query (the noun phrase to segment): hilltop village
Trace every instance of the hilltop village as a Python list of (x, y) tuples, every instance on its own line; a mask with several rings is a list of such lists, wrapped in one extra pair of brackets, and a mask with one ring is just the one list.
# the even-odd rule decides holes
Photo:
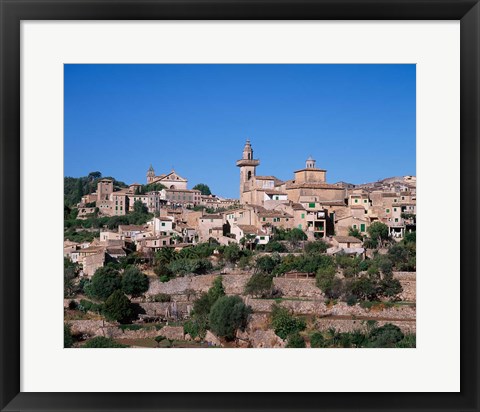
[(415, 272), (416, 181), (414, 176), (393, 177), (367, 184), (327, 183), (327, 170), (319, 168), (311, 156), (293, 172), (291, 180), (283, 181), (274, 176), (256, 174), (261, 160), (255, 159), (251, 142), (247, 140), (237, 164), (240, 176), (239, 199), (227, 199), (208, 193), (204, 184), (188, 190), (188, 180), (175, 171), (157, 176), (152, 165), (147, 171), (145, 183), (124, 184), (98, 174), (90, 177), (88, 194), (80, 190), (80, 202), (65, 208), (65, 346), (84, 347), (140, 346), (169, 347), (225, 346), (230, 347), (410, 347), (415, 345)]

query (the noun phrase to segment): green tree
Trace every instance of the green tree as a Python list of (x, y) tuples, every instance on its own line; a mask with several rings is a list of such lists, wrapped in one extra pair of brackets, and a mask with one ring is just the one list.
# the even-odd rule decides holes
[(108, 266), (98, 268), (95, 273), (92, 277), (91, 281), (89, 285), (85, 287), (85, 291), (87, 294), (89, 296), (96, 299), (103, 300), (107, 299), (114, 291), (121, 288), (121, 279), (118, 270)]
[(291, 244), (295, 246), (299, 244), (299, 242), (307, 239), (307, 235), (300, 229), (298, 228), (294, 228), (292, 229), (286, 233), (286, 240), (288, 240)]
[(138, 296), (147, 291), (149, 286), (149, 281), (147, 276), (143, 273), (136, 267), (132, 266), (128, 266), (125, 270), (122, 277), (121, 283), (123, 292), (127, 294), (133, 296)]
[(76, 187), (75, 203), (81, 202), (80, 201), (84, 194), (83, 183), (81, 179), (78, 179)]
[(273, 278), (271, 275), (263, 273), (254, 273), (247, 282), (245, 286), (244, 293), (248, 295), (265, 297), (271, 295), (272, 290), (273, 286)]
[(306, 327), (306, 323), (303, 319), (297, 318), (286, 308), (282, 307), (276, 304), (272, 306), (271, 319), (272, 326), (276, 335), (285, 340), (289, 335), (303, 331)]
[(310, 343), (312, 348), (324, 348), (325, 346), (325, 341), (324, 337), (322, 333), (317, 331), (317, 332), (312, 333), (312, 334), (310, 337)]
[(383, 240), (387, 240), (389, 237), (389, 232), (388, 227), (386, 224), (377, 221), (373, 223), (368, 227), (367, 231), (371, 239), (377, 240), (379, 239), (383, 241)]
[(64, 297), (70, 297), (74, 295), (77, 291), (77, 287), (75, 281), (77, 274), (78, 269), (78, 265), (74, 263), (68, 258), (64, 258)]
[(320, 240), (313, 242), (309, 242), (305, 244), (305, 253), (310, 254), (318, 254), (325, 253), (328, 248), (328, 246), (326, 242), (321, 240)]
[(200, 191), (202, 195), (211, 195), (211, 191), (208, 185), (201, 183), (197, 184), (193, 187), (193, 190), (198, 190)]
[(351, 236), (355, 237), (361, 240), (363, 239), (363, 238), (360, 232), (357, 228), (349, 227), (348, 235)]
[(102, 175), (101, 172), (97, 171), (93, 171), (95, 172), (90, 172), (88, 176), (88, 179), (92, 181), (97, 180), (95, 179), (100, 179)]
[(207, 295), (211, 305), (212, 305), (221, 297), (225, 296), (225, 292), (222, 281), (222, 278), (223, 277), (219, 276), (214, 279), (212, 286), (209, 290)]
[(268, 252), (272, 252), (283, 253), (288, 252), (288, 251), (284, 244), (283, 244), (276, 240), (272, 240), (270, 241), (265, 246), (265, 251)]
[(73, 346), (74, 340), (71, 331), (70, 325), (65, 323), (64, 326), (64, 348), (69, 348)]
[(370, 333), (368, 347), (382, 347), (380, 348), (394, 347), (401, 341), (404, 339), (404, 335), (398, 326), (388, 323), (383, 326), (376, 328)]
[(104, 313), (105, 317), (109, 320), (116, 321), (128, 321), (133, 314), (133, 311), (131, 303), (127, 296), (120, 290), (116, 290), (109, 296), (105, 302), (104, 309)]
[(255, 262), (255, 272), (259, 273), (270, 274), (273, 272), (278, 262), (274, 257), (266, 255), (257, 258)]
[(134, 203), (133, 208), (134, 213), (141, 214), (148, 214), (148, 209), (146, 205), (140, 200), (136, 200)]
[(297, 332), (295, 332), (287, 337), (287, 342), (286, 347), (289, 348), (305, 348), (306, 344), (304, 338)]
[(223, 253), (224, 258), (228, 261), (232, 263), (235, 263), (239, 261), (242, 256), (242, 252), (239, 247), (237, 243), (231, 243), (224, 248)]
[(251, 312), (251, 309), (245, 305), (240, 297), (235, 295), (236, 296), (224, 296), (219, 298), (212, 307), (209, 316), (209, 322), (211, 330), (218, 336), (230, 340), (234, 338), (237, 330), (245, 328), (248, 316)]
[(118, 343), (112, 339), (101, 336), (99, 336), (89, 340), (84, 346), (83, 344), (82, 348), (129, 348), (127, 347), (129, 346)]

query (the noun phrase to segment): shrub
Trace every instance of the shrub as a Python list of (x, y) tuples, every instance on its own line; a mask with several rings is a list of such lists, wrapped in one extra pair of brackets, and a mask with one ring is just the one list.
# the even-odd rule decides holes
[(212, 264), (208, 259), (204, 258), (182, 258), (184, 259), (179, 259), (172, 262), (168, 265), (168, 269), (175, 275), (184, 275), (193, 273), (196, 274), (204, 274), (212, 269)]
[(265, 256), (258, 257), (255, 263), (255, 272), (259, 273), (270, 274), (273, 272), (278, 263), (278, 260), (271, 256), (269, 256), (265, 255)]
[(81, 299), (78, 306), (78, 309), (84, 312), (90, 311), (93, 312), (97, 313), (101, 313), (103, 312), (104, 304), (99, 304), (92, 302), (88, 300)]
[(208, 298), (210, 302), (212, 306), (220, 297), (225, 296), (225, 293), (223, 285), (221, 276), (217, 276), (214, 280), (211, 288), (209, 289), (208, 294)]
[(131, 330), (133, 331), (143, 329), (144, 327), (143, 325), (135, 324), (125, 324), (123, 325), (119, 325), (119, 328), (123, 331), (127, 330)]
[(325, 340), (322, 333), (320, 332), (314, 332), (310, 337), (310, 343), (312, 348), (321, 348), (325, 347)]
[(381, 348), (390, 347), (395, 347), (397, 343), (398, 343), (404, 339), (404, 335), (398, 326), (388, 323), (383, 326), (376, 328), (370, 333), (368, 347), (383, 347)]
[(321, 240), (313, 242), (309, 242), (305, 244), (305, 253), (310, 254), (316, 254), (325, 253), (328, 248), (328, 247), (327, 243)]
[(126, 348), (129, 346), (121, 344), (120, 344), (116, 342), (112, 339), (100, 336), (99, 336), (89, 340), (84, 346), (83, 344), (82, 348)]
[(304, 338), (298, 333), (293, 333), (287, 337), (287, 342), (286, 347), (289, 348), (305, 348), (306, 344)]
[(359, 264), (358, 269), (360, 272), (365, 271), (367, 271), (370, 265), (369, 261), (367, 260), (362, 260)]
[(230, 244), (224, 248), (223, 255), (226, 260), (232, 263), (235, 263), (239, 261), (242, 256), (242, 252), (240, 248), (237, 244), (233, 243)]
[(348, 235), (351, 236), (355, 237), (361, 240), (362, 240), (362, 236), (360, 231), (356, 228), (349, 227)]
[(279, 241), (278, 241), (275, 240), (271, 241), (265, 245), (265, 251), (267, 252), (271, 252), (284, 253), (288, 251), (288, 250), (284, 244), (279, 242)]
[(70, 325), (65, 323), (64, 326), (64, 348), (69, 348), (73, 346), (74, 340), (71, 332), (71, 328)]
[(272, 326), (276, 335), (285, 340), (289, 335), (303, 331), (306, 327), (305, 320), (294, 317), (291, 312), (287, 309), (276, 304), (272, 306), (271, 319)]
[(378, 239), (385, 240), (389, 238), (389, 234), (388, 227), (386, 224), (376, 221), (378, 222), (374, 222), (368, 227), (367, 231), (371, 239), (375, 239), (376, 240)]
[(148, 277), (137, 268), (133, 266), (130, 266), (125, 269), (121, 280), (122, 290), (127, 294), (133, 296), (138, 296), (147, 291), (149, 286), (149, 282)]
[(161, 293), (154, 295), (153, 300), (155, 302), (170, 302), (171, 300), (171, 296), (168, 294)]
[(133, 311), (130, 300), (128, 298), (122, 291), (117, 290), (111, 294), (106, 301), (104, 307), (104, 313), (105, 317), (109, 320), (122, 321), (128, 321), (131, 316), (133, 315)]
[(265, 297), (271, 293), (273, 285), (273, 277), (270, 275), (262, 273), (255, 273), (249, 279), (245, 286), (244, 293), (248, 295)]
[(94, 298), (98, 299), (103, 300), (107, 299), (113, 292), (121, 288), (121, 279), (117, 270), (108, 266), (98, 268), (90, 281), (92, 282), (88, 286), (88, 290), (86, 290), (87, 295)]
[(325, 293), (326, 290), (332, 286), (336, 271), (334, 267), (330, 266), (325, 268), (320, 268), (317, 270), (316, 277), (316, 284), (318, 288), (319, 288)]
[(225, 337), (228, 341), (234, 338), (237, 329), (243, 329), (246, 324), (248, 315), (251, 311), (250, 308), (245, 305), (239, 296), (223, 296), (218, 299), (212, 307), (210, 312), (209, 319), (210, 327), (213, 332), (220, 337)]
[(387, 277), (381, 281), (380, 282), (379, 286), (381, 295), (387, 297), (393, 297), (399, 294), (403, 291), (400, 281), (391, 277)]
[(363, 245), (366, 249), (375, 249), (378, 247), (378, 243), (377, 239), (370, 239), (370, 238), (364, 240)]
[(356, 272), (354, 268), (352, 267), (348, 267), (343, 270), (343, 274), (346, 278), (350, 278), (355, 276), (356, 274)]
[(406, 334), (403, 339), (396, 343), (395, 347), (400, 348), (415, 348), (416, 346), (416, 335), (412, 334)]
[(364, 277), (360, 277), (360, 278), (347, 282), (346, 286), (346, 290), (349, 295), (353, 295), (359, 300), (373, 300), (377, 298), (377, 293), (376, 282), (370, 278)]
[(203, 339), (205, 336), (208, 324), (206, 318), (197, 317), (193, 317), (193, 318), (185, 322), (184, 327), (184, 334), (189, 334), (193, 338), (199, 337)]

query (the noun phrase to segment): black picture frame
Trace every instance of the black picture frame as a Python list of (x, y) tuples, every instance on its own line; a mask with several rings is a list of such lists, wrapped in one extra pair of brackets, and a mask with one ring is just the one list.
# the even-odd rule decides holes
[[(237, 411), (320, 410), (359, 410), (420, 411), (433, 410), (456, 411), (478, 411), (479, 365), (479, 234), (478, 205), (479, 201), (480, 51), (480, 0), (136, 0), (101, 0), (95, 1), (75, 0), (0, 0), (1, 24), (1, 60), (0, 213), (0, 273), (1, 337), (0, 406), (3, 411), (33, 411), (176, 410), (233, 410)], [(461, 20), (461, 205), (460, 209), (461, 255), (461, 392), (455, 393), (252, 393), (247, 395), (238, 393), (20, 393), (20, 225), (20, 87), (20, 20), (195, 20), (404, 20)]]

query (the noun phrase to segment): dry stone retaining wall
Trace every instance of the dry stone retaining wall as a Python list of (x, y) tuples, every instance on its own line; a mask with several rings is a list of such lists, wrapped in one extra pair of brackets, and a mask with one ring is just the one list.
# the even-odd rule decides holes
[[(365, 309), (359, 306), (349, 306), (344, 302), (331, 306), (327, 306), (323, 301), (304, 301), (286, 300), (279, 302), (280, 305), (289, 309), (295, 314), (302, 315), (331, 316), (352, 316), (374, 318), (403, 319), (415, 319), (416, 312), (415, 307), (407, 306), (397, 306), (381, 310)], [(271, 312), (272, 305), (276, 303), (275, 300), (265, 299), (250, 299), (246, 298), (245, 303), (252, 307), (253, 312)]]
[(315, 279), (309, 279), (305, 278), (295, 279), (278, 277), (273, 279), (273, 283), (276, 288), (281, 291), (283, 296), (288, 297), (304, 297), (315, 298), (319, 299), (323, 298), (323, 294), (319, 288), (315, 284)]

